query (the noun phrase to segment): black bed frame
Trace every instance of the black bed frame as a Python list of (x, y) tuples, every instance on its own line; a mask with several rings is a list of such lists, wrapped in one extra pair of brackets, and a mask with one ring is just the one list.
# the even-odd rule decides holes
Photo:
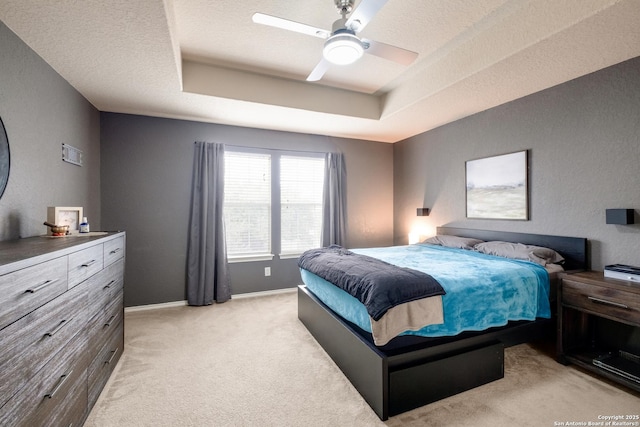
[[(301, 285), (298, 290), (298, 316), (301, 321), (372, 408), (381, 420), (504, 377), (504, 347), (551, 337), (555, 329), (555, 319), (512, 322), (505, 326), (480, 332), (466, 332), (453, 337), (429, 338), (410, 336), (398, 336), (384, 346), (375, 346), (371, 334), (342, 318), (316, 298), (305, 286)], [(587, 239), (579, 238), (443, 227), (439, 227), (436, 233), (476, 238), (487, 241), (497, 240), (537, 245), (552, 248), (565, 257), (565, 270), (578, 270), (587, 268)]]

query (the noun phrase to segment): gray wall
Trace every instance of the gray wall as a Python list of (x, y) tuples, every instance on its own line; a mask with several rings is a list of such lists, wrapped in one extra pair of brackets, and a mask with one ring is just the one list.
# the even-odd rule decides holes
[[(48, 229), (42, 224), (47, 218), (47, 206), (82, 206), (93, 228), (100, 229), (100, 181), (99, 112), (0, 21), (0, 112), (9, 140), (11, 160), (10, 176), (6, 190), (0, 201), (0, 241), (45, 234)], [(63, 142), (83, 150), (84, 166), (80, 167), (61, 161), (61, 146)]]
[[(635, 59), (425, 133), (393, 145), (361, 141), (120, 114), (100, 113), (2, 23), (0, 25), (0, 113), (9, 137), (12, 163), (8, 186), (0, 202), (0, 240), (45, 234), (46, 206), (83, 206), (94, 230), (126, 230), (128, 234), (126, 305), (135, 305), (184, 300), (184, 274), (193, 142), (199, 140), (276, 149), (320, 151), (339, 150), (345, 154), (348, 174), (348, 247), (363, 247), (406, 243), (410, 229), (421, 228), (423, 236), (434, 232), (436, 226), (446, 224), (469, 227), (588, 237), (591, 241), (592, 267), (599, 270), (607, 263), (639, 264), (640, 225), (618, 226), (604, 224), (605, 208), (633, 208), (640, 211), (640, 119), (640, 59)], [(465, 220), (464, 161), (524, 149), (531, 151), (531, 221)], [(234, 294), (291, 287), (300, 280), (293, 260), (232, 265)], [(62, 142), (83, 150), (85, 164), (82, 168), (61, 161)], [(425, 206), (433, 209), (430, 217), (415, 217), (415, 208)], [(273, 267), (270, 279), (263, 276), (265, 265)]]
[[(127, 249), (125, 305), (131, 306), (185, 300), (185, 271), (187, 236), (194, 141), (220, 142), (225, 144), (287, 150), (314, 151), (340, 151), (344, 153), (347, 171), (348, 247), (390, 245), (393, 241), (393, 146), (389, 144), (318, 136), (122, 114), (101, 113), (102, 220), (105, 230), (127, 230)], [(293, 287), (301, 281), (295, 259), (281, 260), (276, 258), (272, 262), (231, 263), (232, 293), (236, 294)], [(264, 266), (271, 266), (272, 276), (264, 277)]]
[[(412, 228), (421, 229), (424, 236), (433, 233), (436, 226), (447, 224), (463, 227), (585, 237), (590, 239), (592, 269), (602, 269), (604, 265), (615, 263), (640, 265), (640, 225), (605, 225), (605, 208), (634, 208), (637, 222), (640, 206), (640, 57), (609, 68), (472, 116), (408, 139), (394, 145), (394, 230), (396, 244), (406, 243), (407, 235)], [(465, 218), (465, 160), (530, 149), (530, 221), (469, 220)], [(415, 208), (432, 207), (431, 216), (416, 217)]]

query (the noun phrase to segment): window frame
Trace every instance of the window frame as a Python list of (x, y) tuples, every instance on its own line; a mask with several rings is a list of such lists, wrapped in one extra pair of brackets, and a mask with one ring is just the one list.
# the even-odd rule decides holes
[[(273, 188), (273, 171), (272, 167), (273, 163), (273, 154), (267, 150), (236, 148), (225, 147), (225, 156), (228, 153), (240, 153), (260, 155), (269, 155), (270, 179), (269, 185), (270, 195), (270, 215), (271, 217), (269, 223), (269, 251), (264, 253), (234, 254), (230, 255), (227, 249), (227, 258), (229, 263), (249, 262), (258, 261), (268, 261), (274, 259), (273, 240)], [(226, 204), (223, 204), (223, 217), (225, 217), (225, 226), (226, 224)], [(226, 194), (226, 180), (225, 182), (225, 196)], [(225, 168), (227, 166), (225, 162)]]
[[(323, 159), (326, 161), (326, 153), (286, 150), (257, 148), (230, 146), (225, 146), (225, 153), (230, 152), (238, 152), (254, 154), (261, 154), (270, 155), (271, 161), (271, 169), (270, 173), (271, 179), (271, 230), (270, 234), (271, 238), (270, 253), (245, 255), (227, 255), (229, 263), (236, 263), (262, 261), (271, 261), (277, 253), (279, 259), (289, 259), (298, 258), (301, 253), (282, 253), (281, 249), (282, 245), (281, 212), (280, 169), (280, 160), (282, 156), (303, 157)], [(326, 163), (324, 173), (326, 174)]]

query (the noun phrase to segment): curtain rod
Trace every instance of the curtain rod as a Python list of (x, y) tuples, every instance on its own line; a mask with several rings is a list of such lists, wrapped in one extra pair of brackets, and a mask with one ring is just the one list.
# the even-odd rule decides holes
[[(241, 148), (257, 150), (279, 151), (284, 152), (297, 152), (302, 153), (319, 154), (336, 153), (339, 151), (310, 151), (291, 149), (266, 148), (260, 147), (245, 146), (241, 145), (229, 144), (222, 144), (226, 146)], [(212, 142), (198, 141), (194, 141), (194, 144), (200, 142), (210, 143)]]

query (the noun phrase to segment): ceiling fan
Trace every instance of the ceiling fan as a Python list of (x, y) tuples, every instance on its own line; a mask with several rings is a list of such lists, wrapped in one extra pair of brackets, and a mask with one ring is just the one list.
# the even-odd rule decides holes
[[(411, 64), (419, 54), (399, 47), (359, 37), (356, 34), (363, 30), (380, 9), (385, 5), (388, 0), (362, 0), (357, 8), (353, 10), (354, 0), (333, 0), (341, 17), (334, 22), (331, 31), (326, 30), (289, 20), (260, 13), (255, 13), (252, 17), (253, 22), (309, 35), (325, 39), (322, 58), (306, 79), (308, 81), (319, 81), (332, 64), (345, 65), (355, 62), (365, 53), (373, 55), (405, 65)], [(346, 16), (352, 12), (351, 17)]]

